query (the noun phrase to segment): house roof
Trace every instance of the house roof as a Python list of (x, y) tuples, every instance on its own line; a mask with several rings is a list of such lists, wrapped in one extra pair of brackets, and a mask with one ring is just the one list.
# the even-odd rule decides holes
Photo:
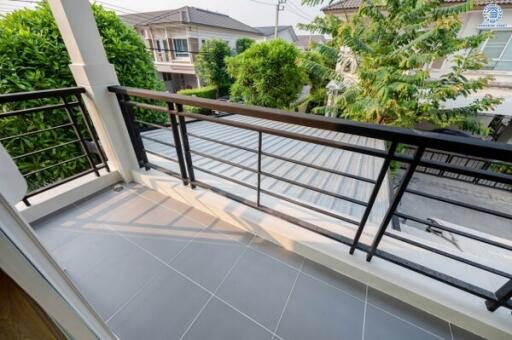
[[(363, 0), (341, 0), (324, 7), (321, 10), (325, 12), (332, 11), (347, 9), (358, 9)], [(512, 0), (495, 0), (494, 2), (497, 4), (512, 4)], [(475, 4), (481, 6), (485, 5), (491, 1), (487, 0), (476, 0)], [(468, 0), (444, 0), (445, 3), (458, 3), (465, 2)]]
[[(261, 27), (255, 27), (255, 29), (256, 29), (264, 35), (267, 36), (271, 36), (274, 34), (275, 30), (275, 26), (265, 26)], [(283, 32), (281, 31), (289, 30), (292, 37), (294, 41), (297, 41), (297, 36), (294, 30), (293, 26), (286, 25), (288, 26), (278, 26), (278, 32)]]
[(297, 37), (298, 39), (296, 43), (296, 45), (302, 47), (307, 48), (309, 47), (311, 43), (325, 42), (327, 39), (322, 35), (298, 35)]
[(261, 34), (260, 31), (233, 18), (224, 14), (210, 11), (189, 6), (185, 6), (177, 9), (139, 13), (126, 15), (122, 15), (121, 18), (127, 23), (134, 26), (143, 26), (156, 24), (173, 23), (194, 24), (210, 26), (253, 33), (257, 34)]

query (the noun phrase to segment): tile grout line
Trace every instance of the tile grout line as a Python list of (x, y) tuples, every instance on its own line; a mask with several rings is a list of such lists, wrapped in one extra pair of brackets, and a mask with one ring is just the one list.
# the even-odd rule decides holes
[(454, 338), (453, 331), (451, 323), (448, 323), (450, 332), (451, 340), (455, 340)]
[(364, 306), (363, 316), (362, 333), (362, 340), (364, 340), (365, 336), (365, 332), (366, 316), (367, 312), (368, 296), (368, 285), (366, 285), (365, 301)]
[[(305, 262), (305, 258), (303, 256), (302, 261), (296, 276), (286, 300), (280, 316), (274, 330), (274, 335), (276, 335), (281, 322), (288, 305), (288, 304), (293, 292), (299, 277), (302, 271), (303, 266)], [(271, 338), (274, 339), (274, 338), (275, 337)]]
[[(263, 325), (235, 307), (220, 297), (216, 295), (210, 290), (194, 280), (187, 275), (178, 270), (154, 255), (150, 252), (129, 240), (132, 243), (137, 247), (150, 255), (170, 269), (178, 274), (195, 285), (212, 295), (219, 300), (255, 323), (266, 330), (271, 334), (273, 334), (273, 332), (265, 326)], [(283, 339), (277, 335), (274, 335), (281, 339)]]
[[(145, 288), (157, 278), (161, 274), (156, 274), (149, 279), (146, 283), (111, 315), (105, 322), (106, 323), (110, 321), (116, 315), (134, 299), (142, 292), (144, 288)], [(165, 261), (143, 247), (139, 245), (135, 242), (131, 240), (126, 236), (109, 227), (108, 224), (104, 224), (108, 228), (118, 236), (122, 238), (126, 241), (130, 243), (140, 250), (142, 250), (150, 255), (156, 259), (160, 262), (165, 262)], [(202, 230), (196, 233), (191, 239), (187, 241), (184, 247), (176, 254), (172, 258), (168, 260), (168, 263), (172, 262), (179, 255), (191, 244), (194, 239)]]
[[(377, 309), (399, 320), (408, 324), (425, 332), (437, 338), (442, 340), (446, 340), (447, 339), (443, 339), (440, 335), (435, 334), (428, 330), (423, 328), (420, 326), (412, 322), (402, 318), (380, 307), (369, 302), (368, 301), (368, 305)], [(441, 321), (449, 323), (447, 321), (440, 319)]]
[[(366, 304), (376, 308), (394, 317), (415, 327), (436, 337), (442, 339), (441, 337), (423, 328), (416, 324), (402, 318), (378, 306), (364, 300), (356, 296), (325, 281), (311, 274), (301, 271), (301, 273), (328, 286), (339, 291), (340, 292), (360, 301)], [(273, 256), (269, 254), (263, 252), (253, 247), (250, 248), (254, 251), (269, 257), (293, 269), (297, 270), (298, 269)], [(334, 272), (340, 275), (344, 275), (335, 271)], [(447, 322), (446, 320), (439, 319), (442, 321)], [(365, 285), (368, 289), (369, 285)]]
[[(180, 340), (182, 340), (186, 335), (192, 328), (194, 324), (202, 313), (203, 311), (210, 302), (215, 296), (215, 294), (222, 285), (227, 278), (238, 263), (242, 257), (247, 251), (247, 247), (244, 248), (244, 249), (239, 255), (224, 277), (212, 293), (209, 298), (196, 315), (192, 321), (184, 332), (180, 338)], [(252, 237), (250, 241), (251, 243), (252, 241)]]
[[(109, 228), (110, 230), (126, 239), (137, 247), (150, 255), (177, 273), (201, 288), (211, 294), (219, 300), (237, 311), (265, 329), (276, 337), (282, 339), (282, 338), (249, 316), (239, 310), (209, 290), (165, 262), (150, 252), (143, 248), (115, 230)], [(419, 326), (369, 302), (366, 303), (371, 306), (378, 309), (387, 314), (394, 317), (419, 329), (440, 339), (443, 339), (435, 334)], [(259, 253), (269, 257), (293, 269), (297, 270), (298, 269), (269, 254), (263, 252), (251, 246), (252, 241), (254, 240), (255, 234), (251, 233), (253, 236), (250, 243), (246, 245), (246, 246)], [(302, 273), (337, 290), (354, 298), (360, 301), (364, 301), (359, 298), (339, 288), (334, 286), (319, 278), (302, 271)], [(212, 226), (221, 219), (216, 218), (209, 225), (204, 227), (201, 231), (198, 231), (188, 243), (190, 243), (202, 232), (207, 228)], [(138, 196), (145, 200), (155, 203), (160, 203), (143, 196), (131, 188), (126, 188), (134, 193)], [(168, 207), (163, 206), (163, 208), (177, 213), (177, 211)], [(195, 222), (201, 223), (193, 218), (189, 218)], [(234, 240), (242, 244), (244, 244), (236, 240)]]

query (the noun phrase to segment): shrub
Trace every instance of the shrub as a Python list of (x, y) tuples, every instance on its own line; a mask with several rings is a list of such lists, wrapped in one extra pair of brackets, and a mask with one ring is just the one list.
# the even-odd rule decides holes
[(305, 74), (302, 68), (298, 66), (297, 60), (301, 52), (292, 44), (279, 39), (266, 42), (255, 44), (241, 54), (227, 59), (228, 72), (235, 80), (231, 88), (232, 99), (241, 100), (245, 103), (277, 108), (288, 108), (297, 98), (306, 80)]
[(216, 39), (207, 41), (201, 48), (195, 62), (195, 67), (199, 78), (207, 85), (211, 85), (215, 86), (219, 89), (230, 85), (232, 81), (227, 73), (225, 59), (232, 54), (230, 47), (224, 40)]
[[(177, 93), (182, 95), (193, 96), (202, 98), (215, 99), (217, 98), (217, 95), (223, 96), (228, 93), (227, 87), (221, 88), (220, 90), (215, 86), (212, 85), (198, 88), (181, 90)], [(194, 113), (207, 114), (211, 113), (211, 110), (207, 109), (190, 106), (185, 106), (184, 109), (185, 111)]]
[(255, 40), (248, 38), (241, 38), (236, 41), (236, 53), (239, 54), (243, 53), (246, 50), (252, 46), (255, 42)]
[[(76, 86), (69, 68), (70, 59), (50, 9), (45, 2), (41, 2), (35, 9), (21, 9), (0, 18), (0, 93), (8, 93)], [(114, 12), (105, 10), (95, 3), (92, 7), (96, 21), (109, 61), (114, 65), (121, 85), (160, 90), (165, 88), (156, 76), (152, 59), (143, 42), (134, 30), (122, 22)], [(26, 132), (40, 130), (61, 124), (68, 118), (64, 110), (54, 110), (43, 113), (39, 112), (23, 117), (11, 117), (0, 120), (0, 138)], [(59, 144), (64, 141), (72, 139), (73, 134), (65, 129), (61, 129), (14, 139), (4, 143), (10, 155), (18, 155)], [(52, 165), (77, 156), (82, 152), (75, 144), (18, 160), (17, 165), (24, 173)], [(27, 178), (30, 190), (85, 170), (88, 166), (87, 160), (81, 158)], [(53, 101), (34, 101), (0, 105), (0, 111), (7, 111), (44, 104), (48, 104)], [(141, 111), (142, 119), (152, 121), (162, 121), (166, 117), (160, 113)]]

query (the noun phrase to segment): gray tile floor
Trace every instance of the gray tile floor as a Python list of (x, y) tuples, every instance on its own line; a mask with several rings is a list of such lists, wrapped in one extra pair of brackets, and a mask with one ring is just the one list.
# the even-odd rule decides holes
[(190, 207), (138, 185), (125, 185), (122, 191), (107, 190), (34, 224), (37, 234), (94, 308), (121, 339), (282, 339), (289, 340), (312, 339), (479, 339), (472, 334), (321, 266)]

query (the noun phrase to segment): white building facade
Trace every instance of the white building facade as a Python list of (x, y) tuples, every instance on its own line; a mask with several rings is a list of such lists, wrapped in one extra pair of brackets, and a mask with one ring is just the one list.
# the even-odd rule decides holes
[(153, 52), (156, 70), (161, 78), (165, 83), (168, 91), (173, 93), (182, 89), (193, 88), (201, 86), (194, 67), (194, 62), (202, 45), (208, 40), (217, 39), (225, 40), (231, 48), (235, 49), (236, 41), (241, 38), (249, 38), (260, 41), (263, 37), (261, 32), (254, 28), (223, 14), (187, 6), (173, 10), (134, 14), (122, 16), (123, 20), (129, 24), (133, 25), (143, 38), (147, 47)]

